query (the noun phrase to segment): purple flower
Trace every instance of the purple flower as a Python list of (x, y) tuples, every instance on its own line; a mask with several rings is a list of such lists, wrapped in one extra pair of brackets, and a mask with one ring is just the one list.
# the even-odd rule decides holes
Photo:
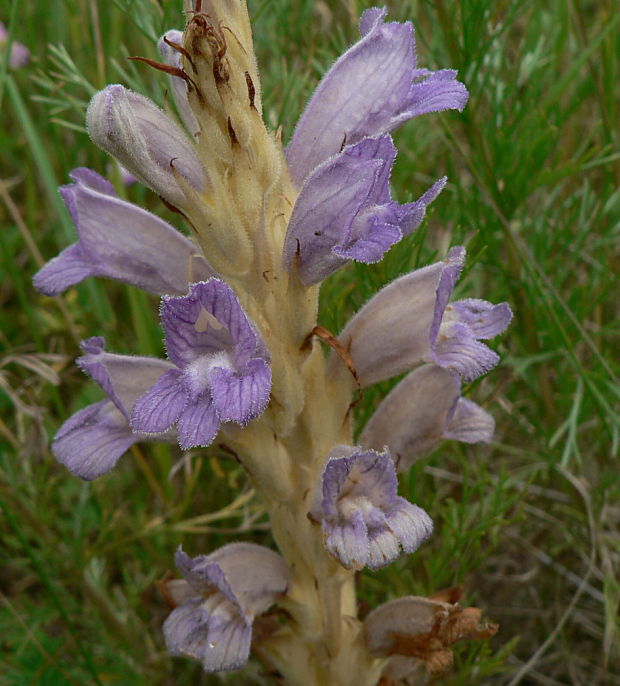
[(387, 445), (395, 462), (397, 471), (404, 471), (415, 461), (428, 453), (443, 440), (449, 439), (469, 443), (488, 442), (492, 439), (495, 423), (493, 417), (473, 402), (460, 396), (460, 381), (454, 373), (437, 365), (427, 364), (419, 367), (408, 375), (388, 394), (368, 421), (359, 439), (361, 445), (368, 448), (381, 449)]
[(119, 280), (158, 295), (167, 294), (186, 294), (188, 282), (210, 278), (213, 272), (194, 244), (171, 226), (156, 216), (119, 198), (108, 181), (90, 169), (79, 168), (72, 171), (70, 175), (74, 183), (61, 187), (60, 193), (71, 214), (79, 239), (44, 266), (34, 277), (34, 286), (46, 295), (53, 296), (90, 276), (100, 276)]
[(448, 304), (465, 259), (465, 248), (452, 248), (448, 255), (448, 264), (442, 272), (438, 287), (430, 333), (430, 341), (432, 360), (440, 365), (454, 370), (467, 381), (472, 381), (494, 367), (499, 361), (499, 356), (478, 340), (492, 338), (505, 330), (512, 319), (512, 314), (507, 302), (495, 305), (483, 300), (475, 299), (467, 299)]
[(289, 223), (284, 245), (284, 263), (289, 270), (294, 263), (302, 281), (306, 286), (321, 281), (351, 259), (366, 263), (378, 262), (389, 248), (415, 229), (423, 219), (427, 206), (439, 193), (445, 185), (445, 177), (437, 182), (417, 201), (403, 205), (391, 200), (389, 188), (389, 178), (396, 151), (390, 136), (384, 135), (376, 138), (367, 138), (335, 155), (316, 167), (303, 184)]
[(121, 85), (110, 85), (93, 96), (87, 110), (87, 129), (92, 141), (111, 155), (142, 183), (176, 206), (183, 208), (187, 203), (187, 193), (204, 191), (209, 184), (207, 176), (190, 139), (163, 111), (147, 98), (129, 90)]
[(410, 119), (421, 114), (449, 109), (463, 110), (468, 98), (466, 87), (456, 80), (456, 72), (452, 70), (431, 71), (417, 68), (412, 23), (383, 22), (387, 14), (386, 8), (371, 8), (363, 13), (360, 23), (361, 39), (339, 58), (323, 78), (299, 121), (286, 151), (288, 165), (295, 183), (300, 186), (313, 170), (330, 157), (339, 153), (343, 145), (352, 145), (367, 137), (388, 133)]
[(321, 476), (310, 513), (310, 517), (321, 524), (327, 550), (347, 569), (360, 569), (365, 566), (374, 570), (389, 564), (399, 556), (401, 548), (406, 553), (413, 553), (432, 532), (432, 521), (421, 508), (396, 495), (398, 484), (393, 462), (388, 451), (383, 453), (340, 446), (329, 455)]
[(169, 441), (175, 438), (170, 434), (155, 438), (132, 432), (128, 422), (135, 400), (172, 366), (169, 362), (152, 358), (111, 354), (104, 351), (104, 338), (94, 337), (81, 342), (85, 354), (76, 361), (80, 368), (102, 387), (108, 398), (78, 411), (63, 424), (57, 433), (52, 444), (52, 451), (56, 458), (74, 474), (85, 480), (91, 480), (111, 470), (126, 450), (136, 442), (147, 440)]
[(175, 655), (186, 655), (202, 661), (205, 671), (210, 672), (238, 669), (246, 663), (249, 655), (254, 618), (269, 608), (287, 589), (290, 582), (290, 572), (284, 560), (278, 554), (262, 546), (246, 543), (231, 543), (206, 556), (189, 557), (179, 548), (174, 559), (186, 582), (186, 592), (177, 595), (185, 596), (184, 602), (172, 611), (164, 624), (164, 635), (168, 649)]
[[(8, 64), (13, 69), (17, 69), (26, 66), (30, 59), (30, 52), (26, 46), (19, 42), (13, 41), (11, 44)], [(3, 52), (8, 39), (8, 32), (3, 22), (0, 22), (0, 52)], [(1, 55), (0, 59), (4, 57)]]
[(467, 101), (467, 89), (455, 78), (456, 72), (449, 70), (434, 72), (416, 68), (412, 23), (383, 23), (387, 10), (373, 7), (364, 13), (360, 23), (362, 39), (343, 54), (324, 77), (299, 121), (286, 152), (288, 166), (294, 182), (300, 189), (286, 235), (283, 253), (285, 268), (297, 270), (301, 283), (308, 285), (321, 281), (349, 260), (367, 263), (377, 262), (389, 248), (416, 228), (422, 220), (428, 205), (444, 187), (446, 178), (440, 179), (416, 201), (401, 206), (391, 200), (388, 182), (396, 151), (388, 132), (414, 116), (428, 112), (454, 108), (461, 110)]
[[(339, 336), (340, 342), (349, 352), (361, 384), (365, 386), (412, 369), (423, 362), (431, 362), (456, 372), (465, 380), (470, 381), (487, 372), (499, 361), (498, 355), (478, 340), (496, 336), (508, 326), (512, 314), (507, 302), (495, 305), (482, 300), (463, 300), (448, 304), (455, 283), (462, 268), (466, 250), (460, 246), (450, 249), (446, 260), (414, 271), (393, 281), (377, 293), (349, 322)], [(329, 362), (333, 370), (340, 363), (339, 358), (333, 354)]]
[(213, 440), (221, 423), (231, 421), (244, 425), (263, 411), (269, 400), (271, 375), (266, 348), (232, 291), (225, 283), (217, 279), (192, 284), (186, 297), (165, 296), (162, 300), (161, 315), (168, 357), (176, 367), (165, 373), (135, 404), (132, 416), (133, 430), (151, 433), (165, 432), (177, 421), (180, 446), (185, 449), (195, 446), (208, 446)]

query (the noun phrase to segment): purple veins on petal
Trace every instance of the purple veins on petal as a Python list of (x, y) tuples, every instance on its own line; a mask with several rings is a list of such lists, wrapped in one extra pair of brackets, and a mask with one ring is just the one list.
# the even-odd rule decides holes
[(210, 554), (190, 558), (180, 548), (176, 555), (176, 563), (189, 587), (184, 600), (170, 615), (164, 624), (164, 635), (168, 649), (175, 655), (187, 655), (202, 661), (205, 671), (210, 672), (238, 669), (248, 660), (254, 618), (266, 610), (285, 593), (290, 582), (290, 572), (284, 560), (273, 551), (254, 544), (232, 543)]
[(34, 277), (34, 286), (46, 295), (53, 296), (91, 276), (101, 276), (121, 281), (158, 295), (186, 293), (188, 281), (209, 278), (213, 272), (192, 242), (171, 226), (154, 215), (119, 198), (110, 183), (90, 169), (79, 168), (72, 171), (70, 175), (74, 183), (61, 187), (60, 193), (70, 213), (78, 234), (78, 242), (70, 246), (45, 265)]
[(456, 80), (456, 72), (449, 70), (431, 71), (417, 68), (412, 23), (383, 22), (387, 13), (386, 9), (372, 8), (363, 13), (360, 23), (361, 39), (340, 57), (323, 78), (299, 121), (286, 151), (287, 161), (294, 181), (299, 187), (313, 170), (328, 158), (338, 153), (343, 144), (354, 144), (367, 137), (388, 133), (409, 119), (424, 113), (449, 109), (463, 110), (468, 97), (466, 87)]
[(391, 200), (389, 188), (389, 179), (396, 152), (390, 136), (384, 135), (376, 138), (366, 138), (331, 157), (314, 169), (303, 184), (289, 223), (283, 253), (285, 266), (290, 270), (294, 264), (302, 282), (307, 285), (321, 281), (349, 260), (371, 263), (379, 261), (387, 250), (419, 225), (425, 215), (426, 207), (439, 193), (445, 184), (445, 179), (441, 179), (417, 201), (403, 205)]
[(431, 350), (431, 361), (455, 371), (466, 381), (472, 381), (493, 368), (499, 361), (499, 356), (479, 340), (493, 337), (504, 331), (511, 321), (512, 313), (507, 303), (494, 304), (481, 300), (469, 299), (448, 304), (456, 282), (461, 272), (465, 257), (465, 248), (455, 247), (449, 251), (445, 269), (442, 272), (437, 291), (432, 324), (429, 335)]
[[(132, 432), (128, 422), (136, 399), (173, 366), (168, 362), (154, 358), (120, 355), (104, 352), (104, 338), (94, 337), (83, 341), (82, 346), (85, 354), (77, 360), (77, 365), (100, 386), (109, 398), (78, 411), (63, 424), (55, 436), (52, 445), (52, 451), (56, 458), (74, 474), (86, 480), (91, 480), (111, 470), (122, 455), (134, 443), (145, 440), (155, 440), (142, 434)], [(169, 441), (174, 439), (169, 433), (157, 436), (158, 441)]]
[(429, 453), (443, 440), (457, 440), (468, 443), (491, 442), (495, 425), (493, 417), (473, 402), (460, 396), (460, 381), (455, 373), (436, 365), (426, 364), (409, 373), (385, 398), (368, 421), (359, 438), (361, 445), (367, 448), (380, 449), (387, 445), (394, 460), (398, 472), (406, 470), (413, 462)]
[(346, 569), (360, 569), (367, 565), (370, 569), (377, 569), (390, 563), (400, 555), (401, 550), (407, 553), (414, 552), (432, 532), (432, 521), (423, 510), (397, 495), (397, 480), (393, 462), (389, 452), (378, 453), (373, 450), (349, 448), (345, 451), (336, 449), (328, 459), (321, 477), (310, 513), (311, 518), (321, 524), (326, 548)]
[(221, 423), (231, 421), (244, 425), (263, 411), (268, 403), (271, 383), (271, 372), (265, 346), (231, 289), (217, 278), (208, 281), (191, 284), (187, 295), (182, 297), (167, 296), (162, 299), (161, 315), (168, 357), (176, 368), (137, 401), (132, 417), (133, 430), (151, 432), (164, 431), (177, 421), (181, 448), (210, 445)]
[(132, 433), (126, 418), (110, 400), (104, 400), (84, 408), (73, 415), (60, 427), (53, 440), (52, 451), (57, 460), (74, 474), (85, 480), (91, 480), (111, 470), (116, 464), (119, 458), (135, 443), (144, 439)]

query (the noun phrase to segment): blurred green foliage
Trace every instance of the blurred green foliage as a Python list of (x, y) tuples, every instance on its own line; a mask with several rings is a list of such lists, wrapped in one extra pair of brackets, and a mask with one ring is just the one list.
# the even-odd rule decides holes
[[(403, 202), (417, 197), (437, 178), (447, 173), (450, 184), (433, 205), (423, 227), (371, 268), (354, 264), (334, 275), (321, 290), (322, 324), (335, 333), (376, 290), (400, 274), (444, 255), (449, 245), (466, 244), (470, 258), (458, 295), (510, 302), (516, 317), (510, 329), (497, 343), (502, 366), (466, 391), (497, 418), (496, 442), (487, 448), (445, 444), (403, 476), (402, 492), (431, 513), (437, 526), (432, 540), (417, 553), (380, 572), (359, 575), (362, 612), (397, 594), (429, 594), (448, 586), (463, 585), (463, 603), (480, 605), (502, 628), (491, 642), (458, 646), (455, 672), (443, 681), (458, 686), (478, 684), (620, 684), (618, 657), (619, 421), (617, 272), (619, 260), (618, 52), (620, 15), (614, 0), (403, 0), (390, 4), (390, 19), (415, 22), (418, 58), (422, 67), (455, 67), (472, 93), (466, 111), (417, 118), (395, 134), (400, 153), (392, 179), (396, 198)], [(126, 56), (156, 57), (154, 41), (165, 29), (184, 25), (180, 0), (34, 0), (0, 4), (0, 19), (32, 53), (32, 64), (17, 72), (0, 66), (0, 222), (0, 492), (2, 547), (0, 562), (0, 685), (108, 684), (165, 685), (269, 683), (256, 664), (240, 675), (205, 676), (198, 665), (168, 656), (159, 630), (167, 609), (155, 583), (173, 568), (173, 552), (181, 542), (191, 553), (206, 552), (236, 537), (269, 544), (268, 524), (241, 469), (216, 447), (184, 457), (174, 448), (143, 446), (126, 456), (114, 472), (90, 484), (80, 483), (56, 463), (48, 450), (49, 438), (71, 413), (101, 396), (72, 365), (81, 337), (104, 335), (111, 351), (157, 355), (163, 352), (155, 299), (116, 283), (89, 280), (54, 301), (35, 293), (31, 274), (73, 240), (73, 227), (56, 190), (73, 167), (89, 166), (119, 182), (118, 171), (88, 140), (82, 120), (90, 95), (109, 82), (121, 82), (164, 104), (168, 99), (166, 79)], [(268, 123), (288, 137), (310, 93), (332, 60), (357, 37), (356, 18), (369, 3), (355, 1), (255, 0), (251, 4)], [(118, 185), (119, 193), (180, 225), (149, 190)], [(356, 409), (360, 428), (395, 380), (368, 389)]]

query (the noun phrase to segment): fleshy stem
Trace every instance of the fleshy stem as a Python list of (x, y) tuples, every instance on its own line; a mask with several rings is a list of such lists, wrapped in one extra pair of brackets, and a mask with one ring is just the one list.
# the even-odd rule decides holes
[(239, 457), (269, 513), (275, 541), (294, 574), (290, 589), (280, 604), (289, 620), (255, 647), (260, 657), (283, 675), (290, 686), (375, 686), (384, 661), (369, 657), (365, 649), (355, 599), (355, 574), (332, 559), (325, 549), (321, 527), (307, 517), (327, 454), (335, 445), (352, 443), (351, 404), (358, 385), (344, 363), (336, 374), (328, 375), (320, 342), (312, 335), (318, 319), (318, 286), (304, 287), (297, 278), (295, 266), (290, 273), (283, 268), (282, 255), (285, 233), (298, 192), (289, 177), (280, 137), (266, 130), (261, 115), (260, 87), (253, 49), (250, 24), (245, 3), (213, 0), (190, 12), (180, 52), (188, 90), (188, 99), (200, 128), (196, 133), (198, 154), (209, 176), (209, 186), (199, 194), (177, 175), (189, 201), (182, 209), (207, 259), (236, 292), (243, 307), (268, 344), (272, 368), (272, 400), (262, 416), (243, 428), (224, 428), (226, 442)]

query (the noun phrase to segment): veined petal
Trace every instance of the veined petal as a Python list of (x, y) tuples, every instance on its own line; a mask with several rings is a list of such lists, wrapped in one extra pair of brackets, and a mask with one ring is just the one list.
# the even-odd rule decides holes
[(60, 192), (71, 214), (78, 233), (79, 242), (68, 248), (36, 274), (34, 278), (35, 286), (47, 295), (56, 295), (89, 276), (100, 276), (119, 280), (158, 295), (166, 293), (186, 294), (188, 282), (208, 278), (214, 274), (195, 245), (174, 228), (154, 215), (117, 197), (112, 187), (105, 179), (89, 169), (76, 169), (70, 174), (75, 183), (61, 188)]
[(302, 188), (296, 203), (288, 226), (283, 253), (285, 268), (290, 269), (295, 264), (302, 282), (307, 285), (321, 281), (346, 262), (332, 253), (332, 249), (346, 242), (353, 221), (374, 187), (382, 165), (380, 160), (359, 160), (342, 153), (329, 159), (312, 173)]
[[(340, 343), (348, 350), (358, 375), (361, 385), (365, 386), (401, 373), (415, 367), (430, 355), (429, 333), (433, 319), (437, 286), (445, 264), (440, 262), (414, 271), (393, 281), (377, 293), (349, 322), (339, 336)], [(342, 363), (337, 356), (331, 354), (329, 362), (330, 370)]]
[(209, 386), (214, 406), (221, 421), (233, 421), (243, 425), (261, 414), (269, 400), (271, 381), (271, 371), (269, 365), (263, 359), (257, 358), (249, 361), (242, 373), (219, 367), (214, 367), (210, 373)]
[(495, 428), (495, 421), (492, 416), (471, 400), (460, 397), (447, 421), (444, 438), (456, 440), (467, 443), (477, 443), (482, 442), (487, 443), (492, 440)]
[(209, 607), (210, 603), (199, 598), (192, 598), (174, 610), (166, 620), (163, 628), (167, 647), (173, 655), (186, 655), (200, 660), (206, 672), (228, 671), (240, 668), (247, 662), (251, 641), (251, 624), (241, 615), (218, 614)]
[(78, 283), (91, 276), (95, 276), (98, 265), (94, 265), (89, 256), (85, 254), (80, 244), (75, 243), (64, 250), (57, 256), (45, 264), (33, 277), (33, 284), (38, 291), (50, 297), (58, 295), (71, 286)]
[(468, 91), (462, 83), (456, 80), (457, 71), (449, 69), (444, 69), (433, 72), (423, 69), (416, 69), (413, 74), (416, 81), (412, 84), (407, 101), (398, 117), (400, 123), (413, 117), (428, 113), (443, 111), (449, 109), (463, 110), (468, 100)]
[(85, 480), (91, 480), (111, 470), (119, 459), (133, 444), (142, 439), (139, 435), (133, 434), (124, 416), (110, 400), (103, 400), (79, 411), (69, 418), (59, 429), (52, 444), (52, 451), (57, 460), (77, 476)]
[(389, 248), (415, 229), (423, 219), (427, 206), (438, 194), (445, 184), (445, 179), (438, 180), (418, 201), (401, 206), (390, 198), (389, 181), (392, 165), (396, 156), (396, 150), (389, 134), (372, 138), (365, 138), (326, 160), (310, 173), (303, 185), (292, 214), (284, 244), (284, 264), (287, 269), (295, 268), (303, 284), (308, 285), (321, 281), (351, 259), (366, 263), (378, 262)]
[(447, 306), (444, 318), (448, 315), (448, 310), (453, 309), (455, 318), (467, 325), (477, 339), (490, 339), (503, 332), (508, 326), (512, 318), (512, 313), (507, 303), (502, 303), (495, 305), (487, 301), (479, 299), (466, 299), (456, 301)]
[(433, 349), (433, 358), (439, 365), (455, 370), (465, 381), (472, 381), (484, 374), (498, 364), (500, 357), (487, 346), (475, 339), (471, 331), (467, 325), (457, 321), (453, 321), (441, 327)]
[(489, 442), (493, 436), (494, 420), (489, 414), (473, 402), (460, 397), (460, 384), (456, 374), (440, 366), (429, 364), (419, 367), (408, 375), (386, 396), (367, 423), (359, 438), (361, 445), (367, 448), (380, 449), (387, 445), (393, 458), (398, 472), (405, 471), (414, 462), (427, 454), (443, 440), (457, 440), (468, 443)]
[(354, 144), (363, 138), (389, 132), (410, 118), (424, 112), (453, 108), (462, 109), (467, 101), (467, 91), (463, 85), (455, 81), (454, 72), (446, 70), (435, 73), (416, 69), (412, 23), (382, 23), (387, 13), (385, 9), (373, 8), (362, 14), (360, 25), (362, 38), (341, 56), (323, 78), (298, 123), (286, 152), (288, 164), (295, 182), (299, 186), (316, 166), (339, 151), (344, 144)]
[(396, 502), (387, 514), (387, 522), (391, 531), (402, 547), (405, 553), (413, 553), (433, 533), (433, 523), (429, 515), (421, 508), (414, 504), (410, 503), (405, 498), (397, 497)]
[(325, 540), (325, 546), (331, 555), (336, 558), (345, 569), (361, 569), (367, 565), (369, 541), (367, 527), (361, 514), (357, 513), (345, 524), (338, 524), (328, 527), (324, 527)]
[(401, 552), (399, 542), (392, 531), (386, 526), (383, 528), (378, 528), (373, 532), (369, 534), (366, 564), (368, 568), (374, 571), (388, 565), (399, 557)]
[(134, 430), (149, 433), (159, 433), (167, 431), (175, 422), (187, 404), (187, 392), (181, 383), (181, 373), (176, 369), (171, 369), (163, 374), (154, 385), (135, 402), (131, 417), (131, 424)]
[(378, 453), (373, 450), (363, 450), (352, 447), (348, 452), (340, 446), (328, 458), (317, 487), (309, 515), (312, 520), (321, 524), (326, 548), (346, 569), (360, 569), (366, 565), (371, 569), (377, 569), (388, 564), (397, 558), (401, 552), (413, 552), (432, 531), (432, 523), (424, 511), (396, 495), (397, 480), (393, 462), (389, 452)]
[(92, 140), (104, 150), (115, 157), (124, 167), (143, 183), (178, 207), (183, 207), (186, 203), (185, 194), (177, 182), (175, 174), (179, 174), (198, 191), (204, 191), (209, 183), (205, 172), (188, 138), (164, 112), (148, 99), (119, 85), (110, 85), (92, 97), (87, 113), (87, 128)]
[(290, 580), (290, 571), (284, 560), (271, 550), (254, 544), (232, 543), (209, 554), (190, 558), (179, 548), (175, 557), (177, 565), (195, 594), (174, 610), (164, 624), (164, 632), (168, 648), (175, 654), (186, 654), (201, 660), (207, 672), (239, 668), (248, 660), (252, 623), (256, 615), (264, 611), (287, 590)]
[(184, 367), (203, 355), (213, 354), (223, 350), (234, 351), (236, 364), (243, 367), (257, 350), (257, 335), (234, 293), (223, 281), (213, 278), (208, 281), (191, 284), (188, 294), (183, 297), (163, 297), (161, 311), (162, 323), (166, 333), (166, 346), (169, 357), (177, 366)]
[(128, 421), (133, 407), (137, 399), (165, 373), (174, 368), (169, 362), (155, 358), (113, 354), (105, 352), (105, 340), (101, 337), (92, 337), (81, 342), (81, 346), (85, 354), (76, 360), (76, 364), (101, 387)]
[(182, 449), (185, 450), (199, 446), (205, 447), (211, 444), (215, 437), (220, 425), (220, 420), (217, 414), (209, 393), (205, 392), (202, 396), (188, 402), (180, 414), (178, 425), (179, 442)]
[(398, 471), (404, 471), (415, 461), (428, 453), (443, 439), (447, 418), (459, 395), (459, 383), (448, 370), (436, 365), (427, 364), (419, 367), (405, 377), (385, 398), (368, 421), (360, 436), (360, 445), (378, 450), (388, 445)]

